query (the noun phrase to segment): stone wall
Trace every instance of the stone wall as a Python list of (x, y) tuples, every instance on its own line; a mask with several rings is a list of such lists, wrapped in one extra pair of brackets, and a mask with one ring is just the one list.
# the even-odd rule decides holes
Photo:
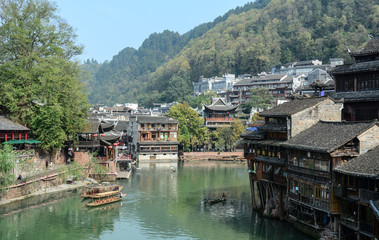
[(90, 161), (91, 155), (87, 152), (74, 152), (74, 161), (84, 166)]
[(308, 108), (291, 116), (291, 137), (293, 137), (317, 123), (319, 120), (328, 121), (335, 121), (340, 122), (341, 120), (342, 111), (343, 107), (343, 103), (336, 103), (330, 99), (326, 99), (315, 106)]
[(375, 147), (379, 145), (379, 127), (376, 125), (374, 126), (359, 136), (358, 137), (360, 144), (359, 148), (360, 148), (359, 153), (362, 154), (366, 153), (366, 152)]

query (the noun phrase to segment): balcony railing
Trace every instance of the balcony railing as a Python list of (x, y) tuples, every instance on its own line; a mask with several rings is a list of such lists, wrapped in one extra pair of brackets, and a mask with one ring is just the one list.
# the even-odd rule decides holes
[(205, 118), (205, 121), (208, 122), (232, 122), (236, 121), (236, 118), (226, 117), (213, 117), (209, 118)]
[(139, 130), (142, 131), (177, 131), (177, 128), (171, 128), (173, 127), (169, 128), (165, 127), (164, 128), (162, 127), (140, 127)]
[(379, 199), (379, 192), (376, 192), (363, 189), (359, 189), (359, 197), (360, 201), (364, 202), (368, 204), (370, 200)]
[(358, 229), (358, 220), (356, 219), (350, 218), (352, 217), (347, 217), (343, 215), (340, 218), (340, 223), (350, 228), (355, 230), (356, 232)]
[(162, 139), (158, 138), (156, 139), (146, 138), (141, 138), (140, 141), (154, 142), (169, 141), (177, 141), (177, 138), (172, 138)]
[(177, 154), (178, 150), (163, 150), (165, 149), (159, 150), (159, 149), (157, 150), (139, 150), (140, 153), (155, 153), (159, 152), (166, 153), (174, 153), (176, 152)]

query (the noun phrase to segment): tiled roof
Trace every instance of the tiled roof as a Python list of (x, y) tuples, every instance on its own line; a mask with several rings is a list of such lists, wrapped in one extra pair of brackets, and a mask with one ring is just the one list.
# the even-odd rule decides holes
[(138, 115), (140, 116), (135, 116), (137, 122), (142, 123), (178, 123), (178, 120), (175, 119), (170, 117), (156, 116), (152, 116)]
[(378, 101), (379, 99), (379, 90), (370, 91), (350, 92), (338, 92), (333, 94), (332, 97), (332, 98), (337, 99), (343, 99), (344, 102), (361, 102), (374, 101)]
[(294, 100), (275, 106), (272, 108), (264, 111), (259, 114), (260, 116), (265, 117), (285, 117), (297, 113), (310, 107), (314, 106), (323, 101), (327, 99), (327, 97), (317, 97), (313, 98), (295, 99)]
[(358, 56), (369, 55), (377, 53), (379, 53), (379, 38), (375, 38), (371, 40), (365, 45), (365, 46), (362, 50), (356, 51), (350, 53), (351, 56)]
[(286, 76), (288, 74), (269, 74), (264, 76), (258, 77), (256, 77), (248, 79), (243, 79), (234, 84), (234, 86), (240, 86), (252, 84), (256, 83), (258, 81), (266, 81), (279, 80)]
[(223, 111), (221, 112), (227, 111), (232, 112), (237, 111), (235, 110), (239, 107), (237, 106), (230, 106), (214, 105), (215, 106), (208, 105), (204, 105), (205, 109), (211, 111)]
[(309, 128), (300, 133), (294, 137), (283, 143), (283, 147), (291, 148), (308, 151), (326, 152), (329, 153), (333, 151), (342, 146), (356, 137), (374, 125), (379, 123), (375, 120), (370, 122), (325, 122), (321, 121)]
[(22, 125), (18, 123), (14, 122), (7, 118), (3, 116), (0, 116), (0, 130), (6, 130), (4, 131), (11, 130), (26, 131), (30, 130), (29, 128), (25, 127)]
[(360, 156), (357, 157), (349, 161), (345, 164), (342, 166), (336, 168), (335, 171), (348, 175), (360, 176), (364, 177), (373, 178), (378, 178), (379, 180), (379, 146), (378, 146), (373, 149)]
[(374, 61), (362, 62), (358, 63), (349, 65), (343, 65), (337, 66), (329, 72), (329, 74), (334, 75), (344, 74), (358, 72), (368, 71), (379, 70), (379, 60)]

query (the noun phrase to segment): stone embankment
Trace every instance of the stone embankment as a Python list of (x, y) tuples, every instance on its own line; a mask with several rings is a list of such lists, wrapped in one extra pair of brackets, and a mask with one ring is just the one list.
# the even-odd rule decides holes
[(184, 156), (180, 157), (180, 160), (187, 161), (210, 160), (208, 161), (240, 161), (244, 160), (244, 156), (243, 151), (236, 151), (234, 152), (186, 152), (185, 151)]
[(64, 172), (58, 172), (57, 169), (49, 169), (42, 173), (27, 178), (27, 180), (19, 181), (14, 185), (7, 188), (4, 192), (0, 192), (0, 215), (5, 214), (44, 203), (49, 202), (80, 193), (85, 185), (85, 182), (81, 181), (76, 181), (70, 184), (67, 184)]

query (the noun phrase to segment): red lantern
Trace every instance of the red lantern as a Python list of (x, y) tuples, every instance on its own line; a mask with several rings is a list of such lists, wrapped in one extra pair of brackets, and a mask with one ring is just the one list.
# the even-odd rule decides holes
[(108, 146), (109, 149), (112, 149), (112, 146)]
[(101, 134), (101, 137), (104, 137), (104, 134)]
[(97, 137), (97, 134), (94, 134), (93, 137)]

